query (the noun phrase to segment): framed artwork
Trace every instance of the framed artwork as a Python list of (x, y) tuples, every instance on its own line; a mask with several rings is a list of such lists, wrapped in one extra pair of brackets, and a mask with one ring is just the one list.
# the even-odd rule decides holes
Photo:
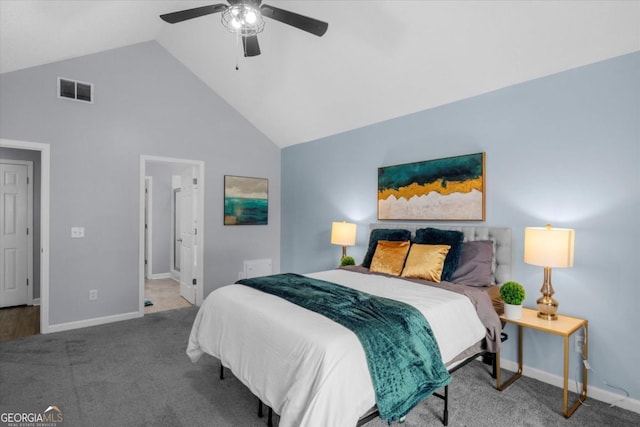
[(378, 220), (437, 220), (460, 221), (485, 221), (485, 153), (479, 153), (378, 168)]
[(225, 175), (224, 178), (224, 225), (264, 225), (268, 224), (268, 179)]

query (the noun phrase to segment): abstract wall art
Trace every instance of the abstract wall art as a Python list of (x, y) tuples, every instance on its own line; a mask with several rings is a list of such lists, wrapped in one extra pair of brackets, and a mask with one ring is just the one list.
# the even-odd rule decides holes
[(224, 225), (264, 225), (268, 224), (268, 179), (225, 175), (224, 178)]
[(378, 168), (378, 220), (438, 220), (461, 221), (485, 221), (485, 153), (472, 154)]

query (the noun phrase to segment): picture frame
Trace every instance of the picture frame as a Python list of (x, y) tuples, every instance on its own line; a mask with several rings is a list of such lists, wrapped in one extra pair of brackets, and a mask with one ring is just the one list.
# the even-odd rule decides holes
[(224, 225), (268, 225), (268, 179), (264, 178), (259, 178), (229, 175), (224, 175)]
[(397, 165), (378, 168), (378, 220), (485, 221), (485, 180), (485, 152)]

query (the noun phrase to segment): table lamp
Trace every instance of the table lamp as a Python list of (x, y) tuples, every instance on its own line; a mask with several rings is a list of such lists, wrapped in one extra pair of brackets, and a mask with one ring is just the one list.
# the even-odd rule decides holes
[(551, 268), (567, 268), (573, 266), (574, 258), (574, 237), (575, 233), (573, 229), (552, 228), (549, 224), (545, 227), (526, 227), (524, 241), (524, 263), (544, 267), (544, 280), (541, 290), (542, 296), (537, 301), (538, 312), (537, 316), (542, 319), (553, 320), (557, 319), (558, 302), (552, 297), (554, 290), (551, 281)]
[(342, 258), (347, 257), (346, 248), (348, 246), (354, 246), (356, 238), (356, 224), (344, 222), (332, 222), (331, 239), (331, 244), (342, 245)]

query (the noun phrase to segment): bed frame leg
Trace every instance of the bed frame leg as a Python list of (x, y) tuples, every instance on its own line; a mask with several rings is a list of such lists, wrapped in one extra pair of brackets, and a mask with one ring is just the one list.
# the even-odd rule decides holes
[(444, 395), (444, 405), (443, 422), (444, 426), (448, 426), (448, 385), (445, 386)]
[(492, 378), (495, 379), (496, 379), (497, 375), (496, 362), (496, 357), (494, 353), (492, 360)]
[[(496, 379), (497, 375), (496, 362), (497, 358), (497, 354), (495, 353), (486, 353), (487, 357), (491, 359), (492, 371), (492, 379)], [(501, 333), (501, 337), (500, 338), (502, 343), (508, 339), (508, 335), (506, 333), (502, 332)]]
[(263, 404), (261, 400), (259, 398), (258, 401), (258, 417), (261, 418), (263, 417)]
[(273, 411), (271, 407), (268, 407), (268, 415), (267, 426), (269, 427), (273, 427)]
[(221, 362), (220, 365), (220, 371), (219, 376), (220, 380), (223, 380), (224, 378), (224, 368)]

